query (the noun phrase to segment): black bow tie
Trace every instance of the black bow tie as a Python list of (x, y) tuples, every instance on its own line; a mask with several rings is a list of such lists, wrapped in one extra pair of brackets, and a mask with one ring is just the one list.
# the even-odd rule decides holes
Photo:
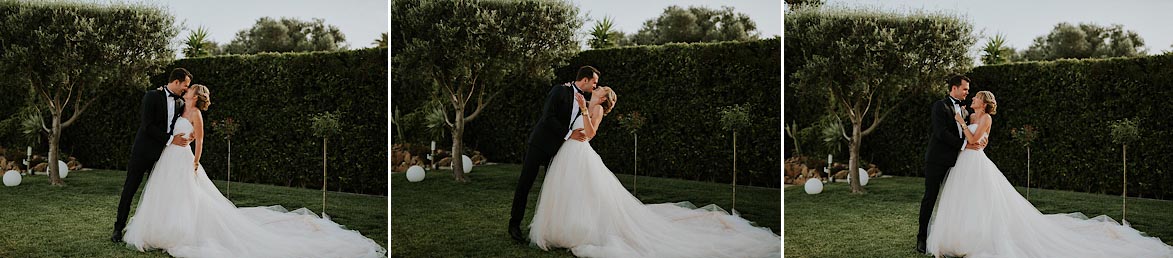
[(962, 105), (963, 103), (962, 101), (955, 99), (951, 98), (951, 100), (952, 100), (954, 104), (958, 105)]

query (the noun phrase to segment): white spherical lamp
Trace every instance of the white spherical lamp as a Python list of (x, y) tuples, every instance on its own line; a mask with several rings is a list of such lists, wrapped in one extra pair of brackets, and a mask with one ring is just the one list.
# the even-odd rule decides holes
[(868, 182), (869, 178), (867, 171), (861, 168), (857, 171), (859, 171), (858, 175), (859, 177), (861, 187), (862, 186), (866, 186)]
[(816, 194), (820, 193), (823, 189), (823, 183), (819, 180), (813, 178), (808, 180), (807, 180), (804, 186), (804, 188), (807, 194)]
[(22, 179), (22, 178), (19, 171), (13, 170), (9, 170), (3, 174), (3, 182), (5, 186), (16, 186), (20, 184)]
[(412, 166), (407, 170), (406, 175), (407, 179), (411, 182), (419, 182), (425, 179), (425, 171), (422, 167), (418, 166)]
[(473, 166), (473, 164), (472, 159), (465, 155), (462, 155), (464, 173), (468, 173), (472, 170)]
[(60, 178), (62, 178), (63, 179), (67, 177), (69, 172), (70, 172), (66, 163), (62, 161), (59, 160), (58, 165), (58, 166), (60, 173)]

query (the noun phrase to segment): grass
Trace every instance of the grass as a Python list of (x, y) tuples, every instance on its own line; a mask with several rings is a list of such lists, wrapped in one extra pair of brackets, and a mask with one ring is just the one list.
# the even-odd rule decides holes
[[(69, 173), (65, 187), (53, 187), (48, 184), (46, 176), (25, 177), (21, 185), (13, 187), (0, 187), (0, 253), (0, 257), (168, 257), (165, 252), (157, 250), (143, 253), (109, 241), (125, 173), (124, 171), (95, 170)], [(379, 243), (387, 243), (387, 197), (330, 192), (327, 198), (327, 213), (337, 222), (361, 233)], [(282, 205), (291, 210), (305, 206), (316, 212), (321, 212), (321, 192), (315, 190), (233, 182), (230, 199), (239, 207)], [(213, 181), (221, 191), (225, 191), (225, 181)], [(141, 200), (141, 189), (134, 201)]]
[[(924, 191), (922, 177), (894, 177), (870, 180), (865, 195), (850, 194), (850, 187), (843, 183), (827, 184), (822, 193), (815, 195), (807, 195), (801, 185), (784, 189), (785, 207), (785, 219), (784, 252), (787, 257), (927, 257), (913, 252), (918, 224), (919, 203)], [(1044, 214), (1081, 212), (1090, 217), (1106, 214), (1119, 221), (1121, 214), (1121, 197), (1117, 196), (1053, 190), (1031, 189), (1030, 202)], [(1133, 198), (1128, 199), (1128, 220), (1133, 227), (1151, 236), (1158, 237), (1168, 244), (1173, 244), (1173, 220), (1168, 219), (1173, 212), (1173, 201)], [(1020, 194), (1025, 193), (1025, 188), (1017, 188)]]
[[(476, 167), (469, 175), (471, 183), (458, 183), (453, 180), (450, 170), (429, 171), (423, 182), (409, 183), (403, 173), (392, 174), (392, 231), (391, 254), (401, 257), (573, 257), (567, 249), (544, 251), (532, 245), (516, 244), (508, 235), (506, 229), (516, 182), (521, 169), (521, 165), (490, 165)], [(728, 210), (732, 203), (730, 184), (724, 184), (640, 176), (636, 196), (646, 203), (690, 201), (699, 207), (714, 203)], [(749, 187), (738, 187), (737, 210), (744, 218), (771, 229), (776, 233), (780, 232), (781, 217), (780, 189)], [(545, 172), (541, 171), (530, 194), (528, 209), (523, 225), (528, 225), (535, 209)], [(631, 191), (633, 176), (619, 174), (620, 181)], [(523, 227), (523, 233), (529, 230)]]

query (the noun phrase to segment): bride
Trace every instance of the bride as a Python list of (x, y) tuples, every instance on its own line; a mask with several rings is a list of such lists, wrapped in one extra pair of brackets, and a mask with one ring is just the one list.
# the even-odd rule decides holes
[(606, 166), (588, 142), (596, 133), (602, 119), (616, 104), (616, 95), (610, 87), (601, 87), (595, 91), (588, 106), (581, 94), (575, 96), (580, 107), (590, 107), (582, 112), (585, 116), (572, 122), (573, 128), (583, 128), (588, 141), (569, 141), (563, 144), (549, 165), (530, 230), (530, 240), (545, 251), (554, 246), (569, 248), (576, 256), (587, 257), (780, 257), (780, 238), (767, 228), (756, 227), (740, 217), (730, 215), (719, 209), (696, 209), (686, 202), (645, 205), (629, 193)]
[[(994, 257), (1173, 257), (1173, 248), (1154, 237), (1148, 237), (1126, 224), (1122, 225), (1105, 215), (1089, 219), (1081, 213), (1059, 214), (1042, 214), (1030, 203), (1020, 195), (982, 150), (965, 149), (961, 152), (953, 169), (948, 173), (934, 214), (931, 221), (926, 250), (935, 256)], [(971, 107), (974, 111), (970, 120), (975, 122), (967, 126), (960, 115), (955, 115), (955, 121), (968, 128), (964, 135), (970, 143), (987, 139), (993, 122), (991, 116), (996, 113), (997, 103), (992, 93), (988, 91), (977, 92)]]
[(175, 257), (385, 257), (385, 249), (373, 241), (326, 218), (321, 218), (304, 208), (289, 212), (280, 206), (238, 208), (221, 194), (208, 177), (199, 162), (203, 147), (203, 119), (201, 110), (207, 110), (210, 103), (208, 87), (196, 84), (182, 96), (186, 103), (182, 117), (175, 121), (174, 132), (194, 136), (195, 152), (185, 146), (167, 145), (152, 171), (135, 214), (127, 226), (124, 239), (128, 246), (140, 251), (162, 249)]

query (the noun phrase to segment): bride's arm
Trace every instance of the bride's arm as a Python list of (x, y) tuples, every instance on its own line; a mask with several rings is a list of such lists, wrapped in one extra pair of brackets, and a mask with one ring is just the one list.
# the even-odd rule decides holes
[(589, 110), (587, 118), (590, 119), (588, 123), (584, 123), (584, 132), (588, 139), (592, 138), (596, 135), (598, 127), (601, 122), (602, 117), (603, 109), (601, 105), (593, 105)]
[[(990, 129), (990, 124), (993, 122), (987, 117), (976, 118), (979, 120), (977, 121), (978, 127), (976, 132), (971, 132), (967, 129), (963, 129), (962, 131), (966, 138), (968, 143), (978, 143), (981, 141), (980, 137), (980, 133), (984, 132), (988, 133)], [(964, 128), (968, 126), (961, 120), (960, 115), (955, 115), (955, 121), (960, 124)]]
[(196, 118), (192, 122), (194, 128), (192, 136), (194, 139), (195, 148), (193, 165), (193, 169), (198, 169), (199, 164), (202, 154), (204, 138), (204, 132), (202, 112), (197, 111), (196, 115), (192, 117)]

